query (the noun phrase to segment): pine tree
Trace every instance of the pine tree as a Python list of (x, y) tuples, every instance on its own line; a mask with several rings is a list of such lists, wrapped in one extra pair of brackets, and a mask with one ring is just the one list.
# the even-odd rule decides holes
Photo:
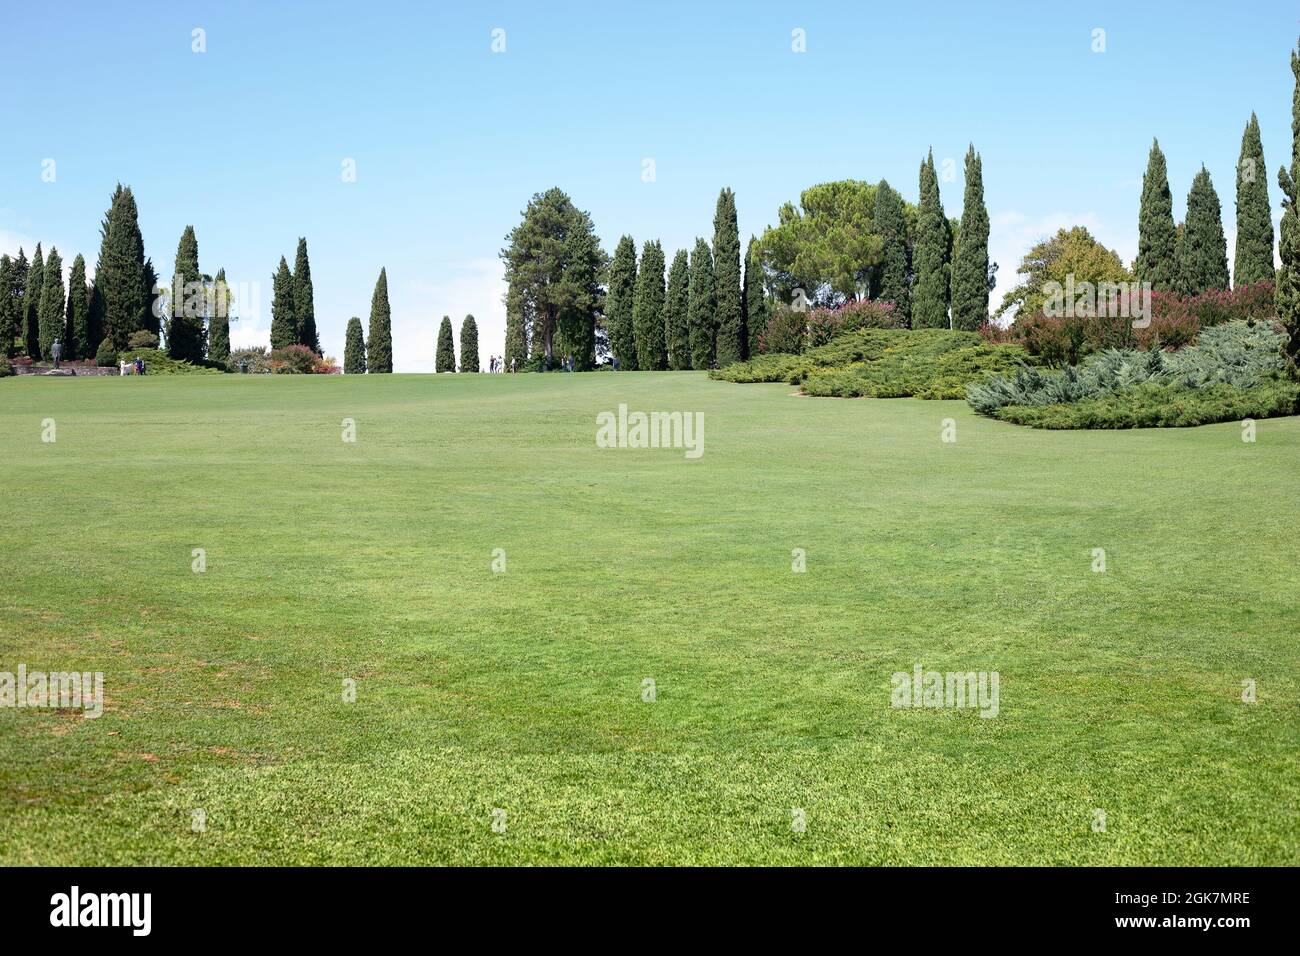
[(369, 319), (369, 333), (367, 337), (366, 367), (369, 373), (391, 373), (393, 369), (391, 327), (391, 315), (388, 296), (386, 269), (382, 267), (373, 293)]
[(193, 227), (187, 224), (178, 245), (171, 289), (170, 313), (167, 326), (167, 349), (171, 358), (197, 363), (203, 360), (205, 348), (204, 314), (207, 310), (207, 293), (199, 266), (197, 241)]
[(932, 151), (920, 168), (920, 192), (914, 256), (915, 282), (912, 292), (912, 324), (914, 328), (949, 328), (950, 269), (949, 251), (951, 240), (951, 228), (943, 210)]
[(437, 341), (435, 363), (435, 373), (456, 372), (456, 361), (454, 351), (454, 340), (452, 323), (447, 315), (442, 318)]
[(35, 361), (41, 358), (39, 326), (39, 310), (44, 288), (44, 258), (39, 241), (28, 269), (26, 286), (23, 298), (23, 347), (26, 354)]
[(671, 368), (675, 370), (686, 370), (692, 368), (691, 361), (689, 330), (689, 287), (690, 277), (689, 258), (686, 250), (677, 250), (668, 273), (664, 310), (665, 340)]
[(963, 213), (953, 255), (952, 270), (952, 326), (957, 329), (973, 331), (988, 321), (989, 289), (988, 281), (989, 263), (988, 245), (990, 225), (983, 194), (982, 161), (971, 145), (965, 159), (965, 183)]
[(124, 351), (131, 333), (142, 330), (158, 331), (158, 319), (153, 310), (153, 289), (156, 279), (144, 254), (143, 240), (138, 223), (138, 212), (131, 188), (117, 184), (110, 207), (101, 225), (101, 247), (95, 273), (91, 317), (92, 337), (99, 334), (111, 338), (117, 351)]
[(730, 188), (723, 188), (718, 198), (715, 211), (713, 248), (716, 340), (716, 358), (719, 368), (743, 360), (747, 346), (747, 336), (743, 319), (742, 281), (740, 257), (741, 253), (734, 194)]
[(93, 343), (90, 337), (89, 314), (89, 290), (86, 280), (84, 255), (78, 254), (74, 259), (70, 274), (63, 338), (65, 356), (71, 359), (93, 359), (97, 343)]
[(528, 359), (528, 333), (524, 299), (517, 286), (513, 283), (508, 286), (506, 297), (506, 332), (503, 356), (504, 369), (522, 369)]
[(44, 263), (42, 290), (38, 311), (38, 331), (40, 354), (47, 359), (52, 358), (51, 345), (57, 340), (61, 341), (65, 324), (65, 315), (66, 303), (62, 273), (62, 262), (56, 247), (52, 247)]
[(481, 369), (478, 346), (478, 332), (476, 322), (472, 314), (465, 317), (460, 332), (460, 372), (479, 373)]
[(877, 186), (875, 201), (874, 226), (883, 241), (878, 276), (877, 298), (894, 303), (896, 314), (904, 325), (911, 325), (911, 251), (908, 244), (906, 220), (902, 196), (883, 179)]
[(343, 370), (344, 374), (364, 374), (366, 370), (366, 350), (361, 320), (354, 316), (349, 320), (346, 330)]
[(293, 290), (294, 314), (297, 342), (307, 346), (315, 353), (320, 354), (320, 345), (314, 312), (314, 292), (308, 255), (306, 239), (299, 237), (293, 273)]
[(228, 286), (225, 272), (223, 267), (218, 272), (213, 282), (208, 327), (207, 357), (209, 361), (225, 364), (229, 360), (230, 348), (229, 319), (233, 300)]
[(1284, 166), (1279, 169), (1279, 183), (1283, 196), (1284, 211), (1280, 227), (1280, 249), (1281, 267), (1278, 272), (1275, 293), (1275, 306), (1278, 315), (1289, 334), (1288, 353), (1294, 361), (1300, 361), (1300, 52), (1292, 51), (1291, 66), (1295, 80), (1292, 108), (1292, 156), (1289, 170)]
[(1235, 287), (1274, 282), (1275, 276), (1273, 249), (1274, 237), (1260, 130), (1256, 116), (1253, 112), (1243, 134), (1237, 173), (1236, 198), (1236, 213), (1237, 233), (1235, 247), (1233, 283)]
[(623, 370), (634, 370), (638, 367), (635, 337), (634, 310), (637, 267), (635, 243), (631, 236), (625, 234), (617, 244), (610, 268), (608, 293), (606, 298), (605, 317), (611, 350)]
[(297, 343), (297, 327), (293, 309), (293, 280), (286, 259), (282, 256), (277, 270), (272, 279), (272, 320), (270, 334), (271, 349), (278, 349)]
[(1157, 141), (1153, 140), (1147, 169), (1144, 175), (1139, 214), (1139, 231), (1138, 254), (1133, 268), (1138, 282), (1149, 283), (1153, 291), (1172, 291), (1177, 280), (1177, 240), (1172, 208), (1172, 197), (1168, 181), (1166, 161)]
[(1220, 202), (1207, 170), (1203, 166), (1194, 178), (1188, 198), (1185, 228), (1176, 245), (1178, 269), (1176, 290), (1186, 295), (1195, 295), (1205, 291), (1227, 289), (1229, 284), (1226, 251), (1226, 242), (1222, 223)]
[(665, 262), (661, 244), (656, 240), (645, 242), (636, 282), (633, 311), (635, 344), (637, 351), (637, 368), (644, 370), (663, 370), (668, 367), (664, 329), (665, 319)]
[(690, 259), (688, 323), (692, 367), (696, 369), (709, 369), (714, 361), (716, 328), (714, 324), (715, 306), (714, 273), (711, 251), (708, 243), (698, 237)]

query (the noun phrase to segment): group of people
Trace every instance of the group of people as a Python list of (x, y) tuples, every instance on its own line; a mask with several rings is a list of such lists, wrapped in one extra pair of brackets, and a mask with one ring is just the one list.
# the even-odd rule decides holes
[[(489, 373), (498, 373), (506, 371), (505, 364), (503, 356), (489, 356)], [(509, 365), (509, 372), (516, 372), (516, 364), (515, 359), (511, 358)]]
[(138, 356), (132, 361), (121, 360), (120, 365), (120, 375), (124, 376), (133, 374), (137, 375), (141, 375), (145, 374), (145, 364), (142, 358)]

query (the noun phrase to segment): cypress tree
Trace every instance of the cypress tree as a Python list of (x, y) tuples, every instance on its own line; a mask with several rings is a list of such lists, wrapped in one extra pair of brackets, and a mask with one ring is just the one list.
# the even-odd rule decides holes
[(756, 239), (752, 235), (747, 248), (744, 277), (743, 302), (745, 309), (745, 326), (747, 335), (746, 358), (760, 354), (760, 337), (765, 332), (770, 316), (770, 312), (765, 291), (764, 272), (761, 249)]
[(344, 374), (364, 374), (366, 370), (366, 351), (361, 320), (354, 316), (349, 320), (346, 330), (343, 369)]
[(294, 316), (298, 343), (308, 346), (313, 352), (320, 354), (320, 343), (314, 313), (314, 292), (308, 255), (306, 239), (299, 237), (293, 276)]
[(877, 187), (874, 215), (874, 228), (882, 239), (877, 298), (895, 303), (895, 311), (904, 325), (911, 325), (911, 251), (908, 244), (906, 220), (902, 196), (883, 179)]
[(167, 349), (171, 358), (197, 363), (203, 360), (205, 343), (204, 316), (207, 300), (202, 274), (199, 267), (197, 241), (193, 227), (187, 224), (178, 245), (172, 282), (170, 315), (167, 326)]
[(715, 209), (713, 246), (716, 341), (715, 355), (719, 368), (743, 360), (747, 346), (747, 336), (743, 321), (742, 284), (740, 257), (741, 253), (734, 194), (730, 188), (724, 188), (720, 193)]
[(209, 361), (225, 364), (228, 360), (230, 354), (229, 315), (232, 304), (232, 297), (229, 291), (225, 272), (223, 268), (218, 271), (213, 283), (208, 333), (207, 356)]
[(44, 264), (42, 290), (38, 313), (38, 331), (40, 354), (48, 359), (52, 357), (51, 347), (54, 341), (61, 340), (65, 324), (65, 314), (66, 304), (62, 273), (62, 262), (56, 248), (52, 247)]
[(1275, 293), (1275, 307), (1278, 315), (1289, 334), (1288, 352), (1293, 360), (1300, 360), (1300, 52), (1292, 51), (1291, 66), (1295, 80), (1292, 108), (1292, 152), (1290, 170), (1285, 166), (1279, 168), (1279, 185), (1283, 194), (1283, 215), (1280, 227), (1280, 248), (1281, 268), (1278, 272)]
[(15, 300), (14, 283), (14, 269), (13, 262), (8, 255), (0, 255), (0, 349), (6, 357), (13, 356), (16, 333), (13, 318), (14, 313), (12, 304)]
[(89, 314), (89, 293), (85, 273), (85, 261), (83, 255), (78, 254), (74, 259), (70, 274), (63, 340), (65, 355), (71, 359), (94, 359), (97, 345), (90, 337)]
[(974, 331), (988, 320), (989, 289), (988, 280), (989, 257), (988, 246), (990, 223), (984, 200), (982, 178), (982, 161), (971, 145), (965, 159), (965, 181), (963, 213), (953, 255), (952, 270), (952, 324), (955, 329)]
[(912, 324), (914, 328), (949, 328), (950, 265), (949, 252), (951, 237), (951, 227), (943, 211), (938, 182), (931, 151), (920, 167), (920, 195), (916, 233), (914, 264), (916, 277), (912, 295)]
[(131, 188), (117, 184), (110, 207), (101, 226), (101, 246), (92, 293), (92, 335), (102, 331), (105, 337), (111, 336), (116, 350), (123, 351), (132, 332), (142, 330), (159, 331), (158, 318), (151, 307), (156, 279), (144, 254), (143, 240), (138, 223), (138, 212)]
[(1138, 254), (1133, 268), (1138, 282), (1149, 283), (1154, 291), (1171, 291), (1177, 280), (1177, 240), (1172, 208), (1172, 197), (1168, 181), (1166, 161), (1157, 140), (1153, 140), (1140, 201)]
[(435, 372), (439, 373), (456, 371), (453, 330), (451, 322), (447, 315), (442, 318), (437, 341), (435, 363)]
[(465, 317), (460, 332), (460, 372), (479, 373), (481, 369), (478, 347), (478, 332), (475, 319), (472, 314)]
[(686, 370), (691, 368), (689, 329), (689, 288), (690, 274), (688, 253), (685, 249), (677, 251), (668, 273), (665, 301), (665, 341), (671, 368), (675, 370)]
[(643, 370), (663, 370), (667, 368), (665, 333), (665, 265), (662, 245), (656, 240), (644, 243), (635, 292), (634, 309), (635, 342), (637, 350), (637, 367)]
[(270, 334), (271, 349), (283, 348), (297, 343), (297, 329), (293, 306), (293, 281), (286, 259), (282, 256), (277, 270), (272, 279), (272, 320)]
[(37, 360), (41, 359), (39, 325), (39, 309), (44, 289), (44, 258), (39, 241), (27, 272), (27, 280), (23, 298), (23, 349), (30, 358)]
[(690, 260), (688, 319), (691, 366), (696, 369), (709, 369), (714, 359), (716, 328), (714, 324), (715, 305), (714, 272), (710, 246), (701, 238), (697, 238)]
[(1229, 284), (1225, 237), (1222, 223), (1220, 202), (1207, 170), (1203, 166), (1194, 178), (1188, 198), (1185, 228), (1177, 244), (1178, 273), (1176, 286), (1178, 291), (1186, 295), (1195, 295), (1205, 291), (1227, 289)]
[(1266, 168), (1257, 116), (1253, 113), (1244, 131), (1237, 171), (1236, 204), (1237, 233), (1235, 246), (1233, 284), (1238, 287), (1260, 283), (1272, 283), (1275, 279), (1273, 251), (1274, 237), (1267, 187)]
[(505, 369), (522, 368), (528, 360), (527, 326), (524, 299), (515, 282), (508, 286), (506, 297), (506, 331), (503, 358)]
[(608, 292), (606, 299), (605, 316), (611, 351), (624, 370), (634, 370), (638, 368), (635, 338), (634, 307), (637, 267), (635, 243), (631, 236), (625, 234), (618, 242), (611, 264)]
[(391, 373), (393, 369), (391, 329), (391, 320), (386, 273), (386, 269), (382, 267), (373, 293), (369, 321), (369, 333), (367, 337), (366, 369), (371, 373)]

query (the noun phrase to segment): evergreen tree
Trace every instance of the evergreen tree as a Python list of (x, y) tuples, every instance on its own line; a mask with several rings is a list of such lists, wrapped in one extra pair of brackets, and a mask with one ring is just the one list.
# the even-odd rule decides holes
[(1138, 253), (1133, 267), (1138, 282), (1149, 283), (1154, 291), (1171, 291), (1177, 280), (1177, 240), (1172, 208), (1172, 197), (1168, 181), (1166, 161), (1157, 141), (1153, 140), (1140, 200)]
[(745, 309), (745, 326), (747, 334), (746, 358), (759, 355), (761, 338), (766, 329), (771, 316), (765, 288), (765, 274), (761, 248), (755, 238), (751, 236), (747, 250), (744, 277), (743, 302)]
[(623, 370), (634, 370), (638, 367), (635, 337), (634, 310), (637, 267), (635, 243), (631, 236), (625, 234), (617, 244), (610, 268), (609, 286), (606, 300), (605, 319), (611, 350)]
[(197, 241), (193, 227), (187, 224), (178, 245), (173, 275), (167, 331), (167, 349), (171, 358), (197, 363), (203, 361), (206, 335), (203, 322), (207, 307), (207, 292), (199, 266)]
[(366, 370), (366, 350), (362, 326), (360, 318), (354, 316), (349, 320), (346, 330), (343, 370), (344, 374), (364, 374)]
[(665, 338), (665, 261), (661, 244), (656, 240), (644, 243), (635, 291), (634, 310), (634, 329), (637, 354), (637, 367), (643, 370), (663, 370), (668, 367)]
[(388, 296), (388, 289), (385, 267), (381, 269), (373, 294), (369, 318), (369, 333), (366, 339), (366, 368), (369, 373), (391, 373), (393, 369), (391, 327), (391, 315)]
[(85, 274), (85, 261), (83, 255), (78, 254), (74, 259), (70, 275), (63, 338), (65, 356), (71, 359), (94, 359), (97, 344), (90, 339), (89, 312), (89, 291)]
[(110, 207), (101, 226), (101, 247), (95, 273), (91, 318), (92, 336), (101, 332), (106, 337), (110, 336), (117, 351), (124, 351), (131, 333), (146, 329), (158, 333), (159, 321), (152, 308), (156, 275), (151, 279), (151, 266), (146, 260), (136, 204), (131, 189), (118, 184), (114, 192)]
[(1284, 166), (1279, 169), (1279, 185), (1283, 194), (1283, 215), (1280, 227), (1280, 249), (1281, 267), (1278, 272), (1275, 293), (1275, 304), (1277, 313), (1289, 335), (1288, 352), (1293, 360), (1300, 361), (1300, 52), (1292, 51), (1291, 66), (1295, 79), (1292, 108), (1292, 152), (1290, 169)]
[(1211, 289), (1220, 290), (1228, 288), (1229, 282), (1226, 252), (1226, 242), (1222, 223), (1220, 202), (1207, 170), (1203, 166), (1194, 178), (1187, 202), (1187, 213), (1184, 230), (1176, 245), (1178, 269), (1176, 289), (1186, 295), (1195, 295)]
[(711, 251), (708, 243), (698, 237), (689, 261), (688, 315), (689, 337), (692, 367), (696, 369), (709, 369), (714, 359), (716, 328), (714, 324), (715, 306), (714, 273)]
[(713, 248), (716, 340), (715, 354), (719, 368), (744, 359), (747, 346), (747, 336), (743, 319), (742, 279), (740, 257), (741, 253), (734, 194), (730, 188), (723, 188), (718, 198), (715, 211)]
[(306, 242), (305, 238), (299, 238), (293, 274), (293, 285), (294, 317), (298, 342), (311, 348), (313, 352), (320, 354), (321, 350), (314, 312), (314, 292)]
[(957, 329), (973, 331), (988, 321), (989, 303), (989, 261), (988, 244), (990, 225), (983, 194), (982, 161), (971, 145), (965, 159), (965, 184), (963, 210), (960, 230), (957, 236), (952, 263), (952, 326)]
[(896, 313), (904, 325), (911, 325), (911, 251), (908, 244), (906, 220), (903, 197), (883, 179), (877, 187), (875, 201), (874, 225), (883, 242), (878, 277), (877, 298), (894, 303)]
[(506, 298), (506, 332), (503, 357), (505, 369), (522, 368), (528, 360), (528, 331), (525, 310), (525, 301), (516, 284), (512, 282), (508, 287)]
[(1253, 112), (1243, 134), (1237, 173), (1236, 202), (1237, 233), (1235, 247), (1233, 282), (1235, 287), (1274, 282), (1275, 277), (1273, 249), (1274, 237), (1267, 186), (1266, 169), (1259, 126), (1257, 116)]
[(685, 249), (677, 251), (668, 274), (665, 302), (665, 338), (670, 360), (670, 367), (675, 370), (684, 370), (692, 368), (689, 333), (689, 291), (690, 273), (688, 253)]
[(931, 151), (920, 168), (920, 198), (918, 210), (914, 258), (915, 282), (912, 292), (912, 324), (914, 328), (949, 328), (950, 269), (949, 254), (951, 239), (951, 228), (943, 210), (938, 182)]
[(0, 351), (4, 356), (11, 357), (16, 354), (22, 323), (23, 294), (26, 281), (27, 263), (22, 249), (20, 247), (18, 259), (11, 259), (8, 255), (0, 256)]
[(26, 286), (23, 298), (23, 349), (30, 358), (37, 360), (41, 358), (39, 326), (39, 309), (44, 289), (44, 258), (39, 241), (28, 269)]
[(460, 332), (460, 372), (479, 373), (481, 369), (478, 347), (478, 332), (476, 322), (472, 314), (465, 317)]
[(440, 327), (437, 342), (435, 361), (435, 373), (456, 372), (456, 361), (454, 351), (454, 341), (452, 324), (448, 316), (443, 316)]
[(270, 334), (271, 349), (283, 348), (297, 343), (297, 327), (293, 309), (293, 280), (286, 259), (282, 256), (272, 282), (272, 320)]
[(54, 341), (62, 339), (65, 322), (66, 303), (62, 273), (62, 262), (56, 248), (52, 247), (44, 263), (42, 292), (38, 309), (38, 331), (40, 354), (47, 359), (53, 358), (51, 348)]
[(207, 357), (209, 361), (225, 364), (229, 359), (230, 347), (229, 322), (233, 299), (228, 287), (224, 267), (218, 271), (213, 283), (210, 304), (210, 313), (208, 323)]

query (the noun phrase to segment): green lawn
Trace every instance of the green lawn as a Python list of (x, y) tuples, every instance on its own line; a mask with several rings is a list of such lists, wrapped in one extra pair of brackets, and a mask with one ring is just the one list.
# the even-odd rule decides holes
[[(978, 418), (962, 402), (797, 399), (788, 385), (731, 385), (688, 373), (586, 375), (9, 379), (0, 381), (0, 670), (103, 670), (107, 700), (103, 717), (0, 707), (0, 864), (265, 863), (1300, 864), (1300, 417), (1259, 422), (1256, 443), (1243, 443), (1239, 424), (1120, 432), (1044, 432)], [(705, 455), (689, 462), (679, 450), (597, 449), (595, 416), (623, 402), (633, 410), (704, 412)], [(1001, 712), (890, 708), (890, 676), (920, 663), (928, 669), (999, 672)], [(206, 549), (207, 573), (191, 572), (192, 548)], [(806, 549), (807, 573), (791, 572), (793, 548)], [(343, 418), (356, 419), (357, 442), (340, 441)], [(939, 441), (945, 417), (956, 419), (957, 442)], [(44, 418), (57, 422), (57, 442), (41, 443)], [(1257, 681), (1258, 703), (1241, 702), (1246, 678)], [(506, 573), (491, 571), (494, 548), (506, 550)], [(1106, 573), (1090, 570), (1097, 547), (1106, 548)], [(1106, 832), (1092, 832), (1094, 808), (1106, 810)], [(493, 808), (505, 809), (505, 832), (493, 832)], [(655, 680), (657, 700), (642, 702), (644, 679)], [(208, 827), (192, 832), (192, 811), (202, 808)]]

